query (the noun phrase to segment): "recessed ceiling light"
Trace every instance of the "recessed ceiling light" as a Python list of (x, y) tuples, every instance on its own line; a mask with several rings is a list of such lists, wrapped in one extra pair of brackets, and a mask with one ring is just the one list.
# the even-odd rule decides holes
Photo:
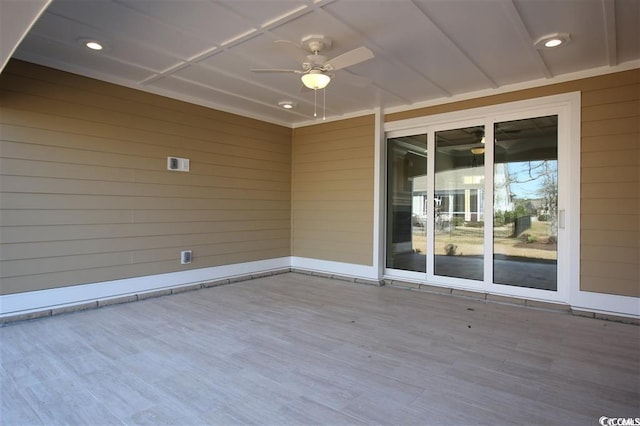
[(96, 51), (100, 51), (105, 49), (106, 47), (104, 43), (95, 39), (87, 38), (82, 38), (77, 41), (85, 47), (92, 50)]
[(552, 34), (546, 35), (538, 39), (534, 44), (537, 49), (548, 49), (555, 48), (566, 45), (571, 41), (570, 34), (566, 33), (554, 33)]
[(556, 47), (562, 44), (564, 42), (560, 39), (556, 38), (549, 40), (544, 43), (544, 46), (549, 48)]
[(85, 43), (85, 46), (93, 50), (102, 50), (103, 48), (102, 44), (99, 43), (95, 41), (89, 41)]
[(286, 109), (293, 109), (296, 105), (294, 102), (290, 101), (280, 101), (278, 105)]

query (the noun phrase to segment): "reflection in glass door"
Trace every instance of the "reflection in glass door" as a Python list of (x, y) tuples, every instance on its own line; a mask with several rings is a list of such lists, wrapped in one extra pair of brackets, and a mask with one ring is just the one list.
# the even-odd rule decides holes
[(403, 122), (385, 124), (386, 136), (387, 185), (386, 192), (387, 210), (385, 274), (388, 278), (529, 299), (567, 302), (571, 293), (579, 290), (580, 195), (571, 185), (571, 177), (579, 173), (579, 95), (571, 94), (411, 119)]
[(484, 208), (483, 197), (485, 190), (484, 165), (484, 126), (469, 127), (435, 132), (435, 164), (434, 237), (434, 275), (462, 278), (483, 281), (484, 273)]
[(494, 164), (493, 249), (494, 253), (493, 266), (494, 283), (556, 291), (557, 286), (558, 196), (558, 117), (554, 115), (527, 119), (501, 122), (494, 124)]
[(426, 272), (426, 261), (427, 245), (426, 240), (427, 178), (427, 139), (426, 134), (387, 139), (387, 245), (386, 268), (422, 272)]

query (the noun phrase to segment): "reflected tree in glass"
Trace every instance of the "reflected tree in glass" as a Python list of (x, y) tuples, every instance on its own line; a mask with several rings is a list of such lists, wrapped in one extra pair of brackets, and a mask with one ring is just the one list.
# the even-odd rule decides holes
[(557, 115), (496, 123), (494, 127), (495, 142), (494, 147), (494, 201), (493, 270), (495, 283), (549, 290), (557, 290), (558, 165), (557, 160)]

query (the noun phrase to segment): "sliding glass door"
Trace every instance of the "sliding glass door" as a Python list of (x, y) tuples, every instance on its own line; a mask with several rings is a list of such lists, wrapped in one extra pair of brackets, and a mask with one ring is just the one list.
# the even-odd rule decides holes
[(387, 244), (386, 267), (399, 270), (426, 272), (426, 267), (427, 241), (426, 242), (427, 204), (427, 140), (425, 134), (404, 137), (390, 138), (387, 143)]
[(412, 129), (387, 132), (386, 145), (386, 189), (387, 211), (385, 275), (410, 279), (425, 283), (552, 300), (560, 300), (559, 276), (568, 277), (567, 268), (562, 269), (563, 258), (571, 255), (567, 248), (563, 202), (569, 193), (567, 165), (572, 164), (567, 153), (568, 138), (567, 119), (563, 128), (562, 108), (550, 107), (478, 117), (469, 120), (443, 121)]
[(435, 132), (435, 186), (433, 230), (434, 234), (434, 274), (439, 276), (463, 278), (482, 281), (484, 276), (484, 205), (483, 198), (485, 191), (484, 148), (484, 126), (472, 126)]
[(494, 127), (493, 226), (493, 283), (557, 291), (558, 196), (558, 115), (547, 116), (494, 123)]

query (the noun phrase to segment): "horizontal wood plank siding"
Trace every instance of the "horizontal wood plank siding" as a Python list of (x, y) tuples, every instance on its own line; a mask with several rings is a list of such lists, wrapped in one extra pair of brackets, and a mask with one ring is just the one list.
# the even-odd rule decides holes
[[(14, 60), (0, 75), (0, 295), (294, 255), (295, 256), (370, 266), (373, 262), (374, 115), (291, 129)], [(640, 69), (622, 72), (385, 115), (386, 122), (575, 91), (581, 91), (581, 289), (585, 291), (640, 297)], [(191, 173), (166, 172), (166, 156), (190, 158)], [(193, 249), (194, 264), (179, 265), (179, 251)]]
[(293, 136), (292, 213), (292, 254), (295, 256), (364, 265), (372, 265), (373, 259), (374, 130), (374, 116), (362, 117), (294, 129)]
[(640, 297), (640, 71), (636, 70), (606, 88), (585, 86), (582, 92), (582, 137), (583, 145), (581, 175), (581, 195), (582, 199), (581, 220), (583, 239), (581, 246), (581, 289), (588, 291)]
[[(198, 106), (14, 60), (0, 75), (1, 128), (0, 169), (1, 210), (0, 294), (15, 293), (289, 256), (291, 237), (291, 129)], [(166, 171), (167, 156), (190, 158), (190, 173)], [(194, 250), (193, 264), (179, 265), (180, 250)]]
[(640, 69), (633, 70), (486, 97), (391, 114), (385, 117), (386, 122), (466, 109), (575, 91), (581, 91), (581, 263), (580, 284), (581, 290), (593, 292), (636, 297), (640, 297)]

